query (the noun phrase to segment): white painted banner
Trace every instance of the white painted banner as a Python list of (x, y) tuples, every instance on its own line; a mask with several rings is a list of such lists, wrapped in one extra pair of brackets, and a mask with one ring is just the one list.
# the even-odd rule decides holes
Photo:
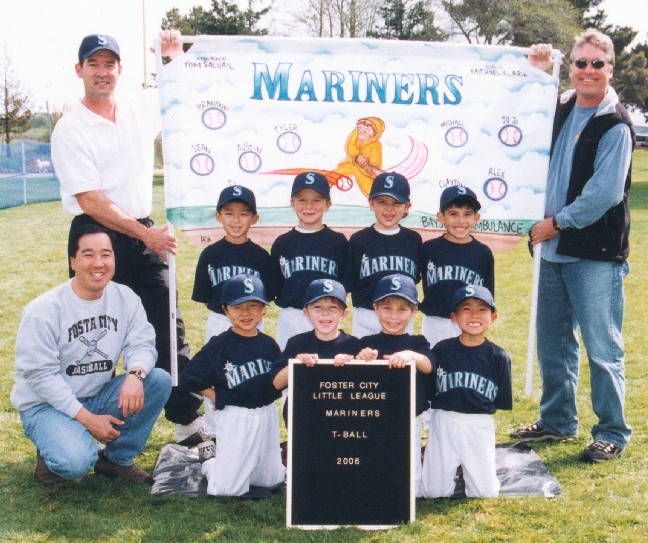
[(543, 216), (546, 176), (558, 83), (556, 77), (530, 66), (521, 48), (440, 43), (349, 39), (311, 39), (205, 36), (185, 39), (194, 42), (187, 54), (158, 69), (163, 127), (167, 219), (178, 229), (203, 233), (218, 226), (213, 214), (219, 192), (230, 184), (242, 184), (255, 191), (260, 219), (255, 228), (274, 230), (296, 225), (296, 218), (290, 207), (290, 189), (295, 174), (312, 169), (325, 173), (331, 184), (332, 206), (325, 216), (325, 224), (346, 231), (374, 223), (366, 201), (372, 178), (380, 171), (399, 171), (411, 181), (413, 210), (401, 224), (418, 230), (426, 238), (439, 233), (440, 225), (436, 219), (441, 191), (451, 184), (462, 184), (475, 191), (482, 205), (482, 219), (476, 229), (477, 233), (503, 235), (515, 241)]

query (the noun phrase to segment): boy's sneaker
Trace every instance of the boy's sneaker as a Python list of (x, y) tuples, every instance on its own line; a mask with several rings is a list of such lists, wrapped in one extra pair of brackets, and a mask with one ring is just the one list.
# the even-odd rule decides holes
[(34, 476), (36, 481), (42, 484), (52, 484), (65, 481), (65, 479), (52, 472), (47, 466), (45, 462), (43, 457), (37, 452), (37, 460), (36, 467), (34, 472)]
[(174, 436), (174, 440), (177, 444), (188, 447), (193, 447), (199, 444), (203, 441), (204, 431), (204, 416), (200, 416), (187, 425), (183, 425), (177, 424)]
[(198, 452), (198, 456), (200, 463), (203, 463), (211, 458), (215, 458), (215, 442), (212, 440), (207, 440), (202, 442), (197, 446)]
[(519, 429), (509, 434), (511, 438), (515, 439), (521, 442), (552, 441), (557, 441), (573, 438), (570, 436), (563, 436), (545, 428), (536, 422), (524, 428)]
[(581, 456), (581, 460), (588, 462), (601, 462), (617, 458), (622, 454), (623, 448), (619, 447), (612, 443), (602, 440), (595, 440), (585, 448)]

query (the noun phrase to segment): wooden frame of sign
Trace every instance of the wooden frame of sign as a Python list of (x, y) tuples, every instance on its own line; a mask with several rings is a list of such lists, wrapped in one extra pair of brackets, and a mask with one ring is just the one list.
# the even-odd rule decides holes
[(289, 401), (287, 483), (287, 527), (306, 529), (330, 529), (347, 526), (369, 529), (386, 529), (415, 521), (415, 446), (421, 446), (415, 443), (415, 368), (413, 363), (402, 369), (389, 369), (387, 362), (372, 362), (354, 361), (339, 367), (334, 367), (331, 360), (321, 361), (311, 368), (292, 358), (289, 362)]

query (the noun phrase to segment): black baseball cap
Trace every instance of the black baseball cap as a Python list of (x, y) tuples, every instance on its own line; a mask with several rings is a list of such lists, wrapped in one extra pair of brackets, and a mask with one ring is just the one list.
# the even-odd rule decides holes
[(248, 301), (258, 301), (268, 305), (265, 292), (265, 288), (260, 278), (250, 274), (240, 274), (232, 277), (225, 282), (221, 294), (221, 301), (223, 305), (236, 306)]
[(485, 287), (477, 285), (468, 285), (454, 292), (451, 304), (453, 313), (460, 303), (467, 299), (473, 298), (481, 300), (491, 307), (492, 311), (496, 313), (496, 309), (494, 299), (489, 289)]
[(381, 195), (386, 195), (392, 197), (401, 203), (409, 203), (410, 199), (410, 187), (407, 178), (401, 174), (394, 172), (385, 172), (378, 175), (373, 181), (369, 196), (369, 200)]
[(248, 205), (252, 210), (255, 215), (257, 213), (256, 206), (256, 201), (254, 193), (249, 189), (240, 185), (234, 185), (225, 188), (221, 191), (215, 211), (219, 212), (225, 204), (234, 201), (240, 201)]
[(81, 64), (83, 59), (87, 58), (96, 52), (103, 49), (109, 50), (117, 56), (118, 60), (120, 60), (120, 50), (116, 39), (111, 36), (104, 34), (94, 34), (84, 37), (78, 51), (79, 63)]
[(440, 199), (440, 210), (444, 211), (456, 201), (458, 202), (463, 201), (470, 205), (478, 212), (482, 205), (479, 202), (475, 193), (469, 188), (462, 185), (454, 185), (446, 188), (442, 193)]
[(326, 177), (322, 174), (318, 172), (309, 171), (307, 172), (302, 172), (296, 176), (293, 182), (291, 193), (291, 197), (301, 190), (307, 188), (315, 190), (324, 196), (328, 200), (330, 200), (330, 185)]
[(323, 298), (329, 297), (337, 299), (347, 307), (346, 298), (346, 291), (343, 285), (336, 280), (323, 278), (312, 281), (306, 290), (304, 297), (304, 306)]
[(403, 298), (413, 304), (418, 305), (418, 294), (414, 280), (408, 276), (400, 274), (391, 274), (380, 279), (374, 295), (373, 304), (390, 296), (397, 296)]

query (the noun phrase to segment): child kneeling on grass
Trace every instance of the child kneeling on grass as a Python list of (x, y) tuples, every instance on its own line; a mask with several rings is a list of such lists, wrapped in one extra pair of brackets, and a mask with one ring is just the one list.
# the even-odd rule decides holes
[(241, 496), (248, 493), (251, 485), (271, 489), (283, 483), (285, 476), (285, 468), (281, 461), (278, 412), (273, 402), (281, 395), (272, 384), (272, 364), (280, 354), (279, 347), (271, 337), (259, 331), (257, 327), (265, 314), (267, 302), (262, 281), (253, 275), (241, 274), (233, 277), (224, 284), (222, 292), (223, 309), (232, 324), (229, 330), (211, 339), (195, 356), (182, 374), (181, 386), (191, 392), (198, 392), (211, 399), (216, 409), (215, 419), (216, 443), (214, 457), (204, 460), (201, 471), (208, 481), (207, 492), (212, 495)]
[[(498, 497), (500, 485), (496, 475), (495, 450), (495, 423), (492, 416), (497, 409), (512, 410), (511, 365), (510, 358), (504, 350), (485, 338), (485, 333), (497, 317), (494, 301), (490, 291), (486, 287), (467, 285), (453, 295), (451, 319), (461, 328), (461, 336), (439, 341), (432, 350), (434, 392), (431, 403), (432, 413), (423, 465), (421, 493), (424, 498), (451, 497), (455, 490), (455, 476), (458, 466), (462, 465), (467, 497)], [(426, 363), (417, 361), (417, 368), (427, 374), (431, 368)]]

